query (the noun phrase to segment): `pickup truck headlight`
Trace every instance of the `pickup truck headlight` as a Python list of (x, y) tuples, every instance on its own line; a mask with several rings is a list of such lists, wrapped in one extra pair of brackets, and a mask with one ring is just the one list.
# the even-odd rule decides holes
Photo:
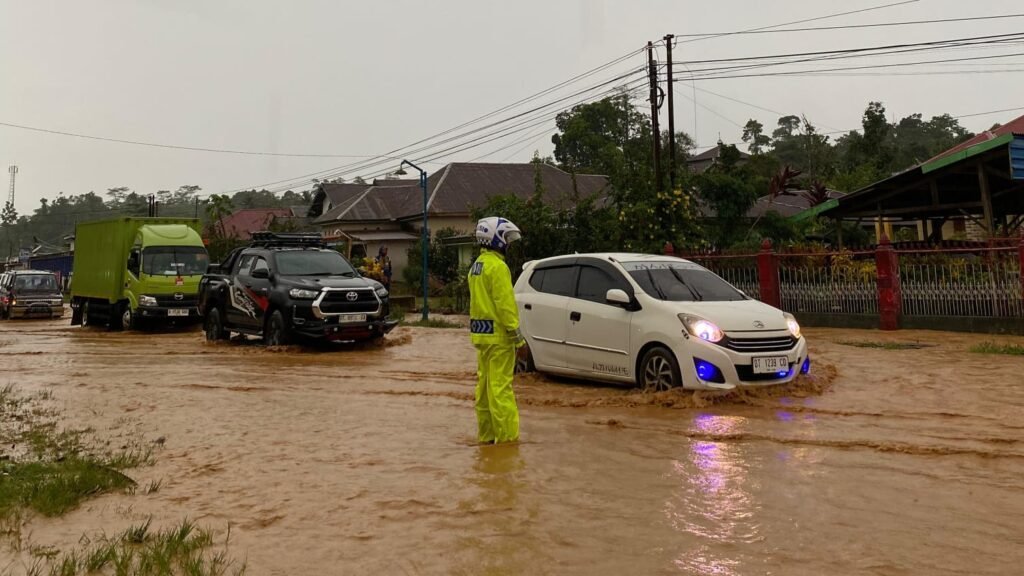
[(704, 340), (710, 342), (716, 343), (720, 341), (724, 338), (724, 334), (718, 326), (707, 320), (696, 316), (685, 314), (679, 314), (678, 317), (690, 335)]
[(801, 329), (799, 324), (796, 319), (793, 315), (788, 313), (784, 313), (784, 317), (786, 318), (788, 330), (789, 330), (793, 337), (799, 339), (801, 335)]
[(141, 295), (139, 298), (139, 306), (157, 306), (158, 304), (157, 299), (154, 297), (145, 295)]
[(61, 299), (52, 299), (50, 303), (52, 304), (50, 305), (61, 305), (63, 304), (63, 300)]
[(380, 287), (376, 289), (376, 294), (379, 298), (383, 299), (388, 297), (389, 294), (387, 289), (383, 287)]
[(289, 296), (294, 299), (314, 299), (319, 295), (319, 291), (304, 289), (294, 288), (289, 291)]

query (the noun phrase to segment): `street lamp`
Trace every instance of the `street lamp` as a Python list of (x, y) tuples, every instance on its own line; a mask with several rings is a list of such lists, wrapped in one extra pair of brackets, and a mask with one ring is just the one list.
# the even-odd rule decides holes
[(422, 321), (427, 322), (429, 313), (428, 300), (428, 254), (429, 248), (428, 215), (427, 172), (420, 168), (410, 161), (402, 159), (399, 168), (399, 173), (406, 164), (420, 173), (420, 185), (423, 195), (422, 247), (422, 286), (423, 292)]

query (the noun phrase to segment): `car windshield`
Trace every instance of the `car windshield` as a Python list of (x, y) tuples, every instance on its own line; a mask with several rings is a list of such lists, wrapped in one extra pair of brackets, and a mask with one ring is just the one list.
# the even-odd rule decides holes
[(172, 247), (162, 246), (164, 247), (149, 247), (144, 249), (142, 255), (143, 264), (142, 270), (146, 275), (161, 276), (181, 276), (200, 275), (206, 272), (208, 265), (208, 255), (205, 249), (201, 247), (182, 246)]
[(294, 251), (282, 251), (275, 254), (278, 274), (288, 276), (358, 276), (354, 269), (339, 253), (327, 250), (296, 250)]
[(49, 274), (34, 274), (30, 275), (16, 275), (14, 282), (14, 289), (23, 291), (56, 292), (58, 291), (56, 280), (54, 276)]
[(630, 275), (648, 295), (659, 300), (692, 302), (693, 301), (737, 301), (749, 299), (744, 294), (707, 269), (693, 263), (673, 261), (651, 261), (647, 262), (626, 262), (622, 264)]

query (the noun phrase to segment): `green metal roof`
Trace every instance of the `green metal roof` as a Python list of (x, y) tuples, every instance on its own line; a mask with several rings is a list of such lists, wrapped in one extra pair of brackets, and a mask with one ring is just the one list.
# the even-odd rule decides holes
[(971, 146), (963, 150), (938, 159), (934, 161), (921, 166), (921, 170), (924, 175), (928, 173), (961, 161), (965, 159), (1005, 145), (1012, 141), (1014, 137), (1013, 134), (1005, 134), (994, 139)]
[(790, 220), (799, 222), (816, 216), (823, 212), (840, 205), (838, 199), (833, 198), (796, 214), (790, 217)]

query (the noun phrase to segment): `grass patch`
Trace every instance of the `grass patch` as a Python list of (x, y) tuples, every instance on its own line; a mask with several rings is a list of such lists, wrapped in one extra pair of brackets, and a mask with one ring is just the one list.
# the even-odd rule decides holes
[(430, 318), (425, 321), (422, 318), (413, 322), (402, 322), (406, 326), (428, 328), (435, 328), (452, 329), (465, 328), (461, 325), (441, 318)]
[(991, 342), (985, 342), (971, 347), (969, 351), (973, 353), (986, 354), (1009, 355), (1018, 356), (1024, 356), (1024, 346), (1013, 344), (999, 344)]
[(847, 341), (836, 341), (836, 343), (841, 345), (861, 348), (891, 350), (915, 350), (929, 347), (930, 345), (918, 343), (892, 342), (864, 341)]
[(215, 541), (211, 532), (186, 519), (176, 525), (160, 531), (152, 530), (150, 521), (131, 527), (112, 538), (102, 538), (94, 542), (85, 542), (82, 547), (53, 557), (49, 565), (49, 576), (75, 576), (93, 574), (137, 575), (144, 576), (155, 575), (220, 576), (228, 574), (244, 574), (246, 565), (235, 566), (235, 562), (228, 557), (227, 550), (230, 540), (230, 526), (222, 546), (218, 546), (219, 550), (214, 551)]

